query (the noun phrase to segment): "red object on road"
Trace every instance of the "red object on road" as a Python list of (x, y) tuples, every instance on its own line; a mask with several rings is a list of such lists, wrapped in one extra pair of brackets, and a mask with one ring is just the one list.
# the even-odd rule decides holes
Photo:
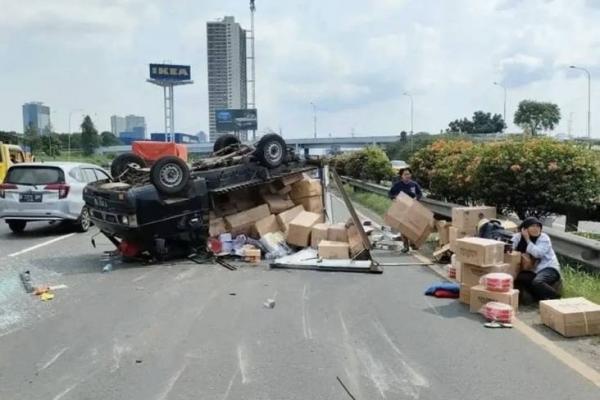
[(170, 142), (146, 141), (134, 141), (132, 144), (132, 152), (144, 159), (144, 160), (152, 162), (166, 156), (176, 156), (187, 162), (188, 158), (187, 146)]
[(119, 250), (124, 257), (135, 257), (139, 255), (141, 251), (140, 246), (133, 242), (128, 242), (130, 241), (123, 240), (119, 245)]
[(513, 289), (513, 278), (510, 274), (504, 273), (490, 273), (481, 277), (480, 282), (486, 289), (486, 290), (498, 292), (507, 292)]
[(496, 302), (488, 302), (482, 308), (481, 312), (487, 320), (491, 321), (495, 321), (505, 323), (511, 323), (514, 313), (513, 307), (507, 304)]

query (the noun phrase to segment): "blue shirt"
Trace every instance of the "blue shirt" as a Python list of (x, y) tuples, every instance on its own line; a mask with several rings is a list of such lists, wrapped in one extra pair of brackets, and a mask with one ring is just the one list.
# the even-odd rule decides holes
[(403, 192), (412, 198), (416, 198), (419, 201), (422, 197), (422, 193), (420, 185), (416, 182), (412, 180), (406, 183), (404, 181), (400, 180), (393, 185), (388, 194), (391, 199), (395, 199), (401, 192)]
[[(559, 272), (560, 272), (560, 266), (557, 258), (552, 246), (550, 238), (548, 235), (542, 232), (536, 241), (536, 243), (530, 242), (527, 245), (526, 253), (539, 260), (534, 272), (537, 273), (546, 268), (553, 268)], [(512, 236), (512, 245), (514, 251), (521, 239), (521, 234), (519, 233)]]

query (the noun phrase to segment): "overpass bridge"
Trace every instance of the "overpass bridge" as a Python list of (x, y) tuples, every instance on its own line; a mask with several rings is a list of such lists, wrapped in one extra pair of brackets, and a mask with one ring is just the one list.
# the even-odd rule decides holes
[[(294, 146), (297, 153), (314, 149), (335, 150), (361, 148), (370, 145), (382, 145), (399, 141), (400, 135), (387, 135), (385, 136), (365, 136), (343, 137), (298, 138), (284, 138), (289, 146)], [(207, 142), (203, 143), (187, 144), (188, 153), (193, 154), (207, 154), (212, 153), (213, 143)], [(131, 150), (131, 145), (122, 145), (118, 146), (114, 146), (100, 147), (95, 151), (100, 154), (111, 153), (117, 154), (126, 152)]]

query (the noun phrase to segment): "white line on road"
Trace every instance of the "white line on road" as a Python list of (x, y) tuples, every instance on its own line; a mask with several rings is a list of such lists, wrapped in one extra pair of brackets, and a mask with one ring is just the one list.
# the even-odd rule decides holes
[(308, 317), (306, 309), (307, 307), (307, 302), (309, 298), (307, 292), (307, 287), (305, 284), (304, 286), (302, 298), (302, 313), (303, 333), (305, 338), (308, 339), (312, 339), (312, 331), (310, 325), (310, 321)]
[(238, 345), (237, 350), (238, 359), (239, 367), (242, 378), (242, 383), (244, 384), (248, 382), (249, 382), (249, 380), (247, 376), (247, 365), (248, 363), (247, 358), (245, 354), (246, 352), (242, 345)]
[(40, 367), (38, 371), (41, 371), (47, 368), (53, 364), (68, 348), (69, 347), (66, 347), (62, 349), (56, 354), (47, 362), (42, 366)]
[(58, 400), (62, 398), (73, 389), (77, 386), (77, 384), (73, 384), (62, 392), (57, 395), (52, 399), (54, 400)]
[(15, 257), (29, 252), (45, 246), (54, 243), (72, 236), (76, 234), (77, 233), (70, 233), (47, 241), (30, 247), (25, 249), (8, 255), (8, 257)]
[(189, 362), (190, 361), (186, 358), (180, 369), (171, 377), (167, 383), (167, 385), (163, 391), (157, 399), (160, 400), (165, 400), (182, 374), (187, 367)]

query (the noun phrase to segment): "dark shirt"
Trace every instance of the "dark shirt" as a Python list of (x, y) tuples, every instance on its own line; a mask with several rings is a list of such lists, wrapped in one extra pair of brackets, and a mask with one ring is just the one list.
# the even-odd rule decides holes
[(420, 185), (416, 182), (412, 180), (406, 183), (404, 181), (400, 180), (393, 185), (389, 192), (388, 196), (392, 199), (396, 198), (401, 192), (403, 192), (412, 198), (416, 198), (419, 201), (422, 197), (422, 193)]

